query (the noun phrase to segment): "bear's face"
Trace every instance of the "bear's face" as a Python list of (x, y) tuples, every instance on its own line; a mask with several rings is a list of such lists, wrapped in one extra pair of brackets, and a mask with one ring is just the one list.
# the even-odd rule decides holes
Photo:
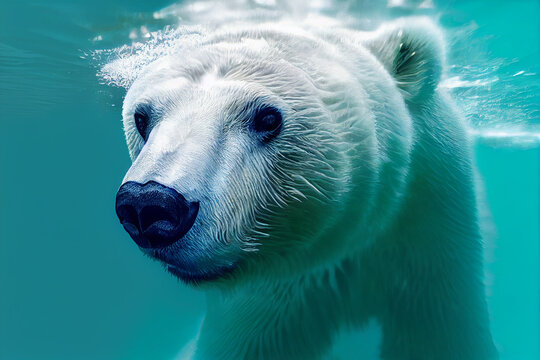
[(440, 78), (444, 54), (440, 35), (431, 23), (419, 20), (411, 25), (395, 22), (370, 33), (330, 30), (310, 32), (289, 24), (252, 26), (199, 36), (193, 43), (158, 56), (156, 61), (138, 64), (137, 58), (119, 59), (112, 67), (126, 66), (130, 81), (123, 109), (125, 135), (133, 162), (117, 195), (116, 211), (124, 227), (144, 252), (164, 263), (170, 272), (187, 282), (228, 282), (254, 276), (286, 276), (335, 263), (362, 250), (382, 232), (398, 210), (406, 187), (413, 136), (409, 108), (419, 109), (433, 94)]
[[(152, 63), (132, 85), (126, 96), (123, 111), (125, 133), (133, 163), (122, 183), (138, 187), (124, 194), (128, 199), (116, 205), (125, 228), (147, 254), (162, 261), (171, 273), (188, 282), (234, 278), (241, 278), (249, 267), (271, 272), (276, 266), (282, 269), (301, 260), (339, 214), (339, 198), (345, 193), (348, 180), (346, 156), (342, 150), (343, 140), (330, 119), (331, 114), (310, 79), (300, 70), (282, 59), (261, 41), (250, 41), (233, 44), (225, 43), (204, 47), (184, 58), (169, 56)], [(145, 198), (143, 206), (136, 203)]]

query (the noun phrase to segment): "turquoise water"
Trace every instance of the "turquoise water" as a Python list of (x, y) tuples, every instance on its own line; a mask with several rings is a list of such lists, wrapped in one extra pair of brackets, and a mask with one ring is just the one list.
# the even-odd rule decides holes
[[(119, 46), (145, 34), (142, 26), (152, 31), (177, 23), (170, 17), (156, 19), (152, 13), (172, 4), (168, 1), (100, 0), (78, 4), (66, 0), (1, 2), (0, 8), (0, 359), (171, 359), (196, 333), (204, 311), (204, 297), (174, 280), (157, 264), (142, 256), (118, 222), (114, 210), (115, 193), (130, 163), (119, 119), (123, 90), (100, 85), (91, 51)], [(476, 135), (476, 159), (490, 210), (485, 220), (488, 295), (494, 337), (503, 359), (520, 360), (540, 359), (540, 278), (539, 189), (540, 93), (539, 89), (540, 39), (540, 4), (536, 1), (435, 1), (435, 9), (414, 10), (364, 2), (349, 7), (350, 14), (381, 19), (422, 12), (437, 17), (448, 33), (450, 70), (445, 85), (453, 90)], [(341, 352), (353, 358), (359, 349), (343, 348)]]

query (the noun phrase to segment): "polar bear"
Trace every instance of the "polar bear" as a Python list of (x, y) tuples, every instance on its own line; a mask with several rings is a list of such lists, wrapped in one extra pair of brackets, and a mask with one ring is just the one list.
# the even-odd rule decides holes
[(375, 318), (383, 333), (381, 359), (494, 359), (498, 357), (490, 333), (483, 281), (482, 246), (478, 224), (470, 144), (463, 121), (450, 98), (438, 85), (445, 67), (443, 38), (438, 27), (425, 17), (390, 21), (371, 33), (282, 22), (225, 26), (211, 32), (197, 34), (197, 40), (140, 68), (126, 95), (123, 107), (123, 123), (132, 163), (117, 194), (116, 209), (122, 225), (144, 253), (164, 264), (169, 273), (208, 293), (208, 310), (188, 357), (194, 359), (324, 359), (339, 330), (360, 327)]

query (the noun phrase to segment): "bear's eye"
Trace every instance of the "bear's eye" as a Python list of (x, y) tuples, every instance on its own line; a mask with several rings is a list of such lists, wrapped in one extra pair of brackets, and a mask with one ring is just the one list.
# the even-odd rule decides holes
[(282, 116), (279, 110), (273, 107), (262, 107), (257, 110), (253, 118), (251, 126), (253, 131), (258, 134), (263, 142), (267, 142), (271, 140), (277, 136), (280, 132), (282, 127)]
[(148, 105), (139, 105), (136, 109), (134, 115), (134, 119), (136, 127), (139, 133), (143, 138), (146, 142), (149, 134), (149, 128), (151, 109)]

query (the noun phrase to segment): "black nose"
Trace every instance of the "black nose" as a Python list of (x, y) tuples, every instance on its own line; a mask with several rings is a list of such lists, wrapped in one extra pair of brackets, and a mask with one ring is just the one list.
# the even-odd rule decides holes
[(122, 185), (118, 191), (116, 198), (116, 211), (121, 223), (139, 247), (155, 249), (165, 247), (174, 243), (183, 237), (193, 225), (199, 209), (199, 202), (190, 202), (175, 190), (151, 180), (144, 184), (129, 181)]

